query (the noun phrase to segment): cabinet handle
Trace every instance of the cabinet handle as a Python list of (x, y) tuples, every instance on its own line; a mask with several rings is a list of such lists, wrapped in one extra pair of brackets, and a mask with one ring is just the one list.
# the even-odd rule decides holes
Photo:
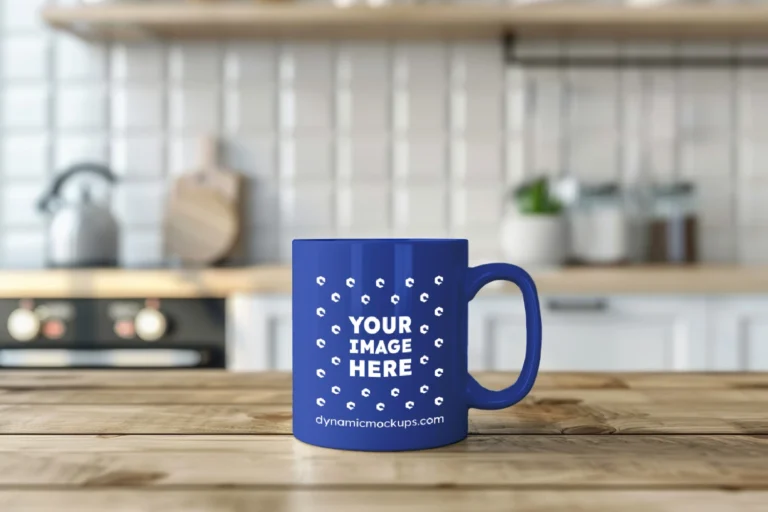
[(559, 312), (602, 312), (608, 309), (608, 302), (604, 299), (597, 299), (591, 300), (577, 299), (573, 300), (563, 299), (551, 299), (547, 301), (547, 306), (549, 310)]

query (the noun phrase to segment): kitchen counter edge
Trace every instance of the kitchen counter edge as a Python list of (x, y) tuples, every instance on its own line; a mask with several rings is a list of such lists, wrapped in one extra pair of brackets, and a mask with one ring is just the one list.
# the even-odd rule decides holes
[[(99, 298), (158, 297), (165, 298), (226, 297), (236, 294), (289, 294), (291, 290), (291, 271), (289, 266), (276, 265), (233, 268), (135, 270), (129, 269), (47, 270), (0, 270), (0, 298)], [(531, 271), (540, 294), (768, 294), (768, 267), (714, 266), (697, 266), (674, 267), (570, 268)], [(488, 285), (482, 294), (516, 293), (516, 287), (508, 282)]]

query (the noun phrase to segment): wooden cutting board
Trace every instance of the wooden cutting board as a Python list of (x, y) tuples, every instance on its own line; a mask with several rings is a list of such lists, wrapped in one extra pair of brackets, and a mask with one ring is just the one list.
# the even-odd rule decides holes
[(166, 255), (178, 258), (184, 263), (202, 264), (212, 264), (227, 257), (237, 243), (240, 233), (240, 223), (239, 219), (242, 176), (234, 171), (221, 168), (218, 164), (217, 140), (206, 138), (201, 142), (202, 164), (200, 168), (184, 173), (174, 180), (169, 196), (164, 233)]

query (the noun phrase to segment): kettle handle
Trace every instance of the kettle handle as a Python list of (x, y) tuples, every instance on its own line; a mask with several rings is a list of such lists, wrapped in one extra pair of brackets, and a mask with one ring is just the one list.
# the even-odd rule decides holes
[(73, 165), (60, 174), (53, 182), (50, 189), (38, 203), (38, 210), (42, 212), (49, 212), (49, 206), (51, 201), (59, 197), (60, 191), (64, 183), (74, 175), (86, 172), (92, 173), (102, 177), (111, 184), (117, 183), (117, 178), (107, 166), (100, 164), (86, 162)]

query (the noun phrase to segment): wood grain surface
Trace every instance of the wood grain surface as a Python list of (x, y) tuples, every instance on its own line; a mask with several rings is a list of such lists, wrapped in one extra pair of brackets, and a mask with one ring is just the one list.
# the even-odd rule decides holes
[[(213, 371), (150, 372), (14, 372), (0, 372), (0, 510), (221, 511), (378, 511), (382, 510), (463, 511), (475, 510), (690, 511), (764, 510), (768, 492), (768, 374), (543, 374), (524, 402), (503, 411), (470, 411), (470, 437), (465, 441), (439, 449), (401, 453), (363, 453), (321, 449), (296, 441), (291, 434), (291, 375), (280, 373), (236, 374)], [(476, 376), (483, 384), (498, 388), (515, 380), (512, 374), (489, 373)]]
[(721, 512), (727, 510), (737, 510), (743, 512), (764, 512), (768, 492), (751, 491), (735, 493), (727, 490), (667, 491), (644, 490), (640, 491), (564, 490), (558, 491), (466, 490), (451, 489), (435, 490), (400, 490), (396, 492), (371, 490), (310, 490), (306, 489), (282, 490), (204, 489), (138, 493), (133, 490), (115, 489), (93, 489), (89, 490), (0, 490), (0, 508), (4, 510), (23, 511), (47, 511), (52, 503), (56, 504), (55, 511), (89, 512), (135, 512), (141, 510), (164, 512), (192, 512), (196, 511), (217, 512), (268, 512), (302, 510), (317, 512), (360, 511), (371, 512), (385, 512), (408, 510), (423, 512), (542, 512), (552, 510), (606, 512)]
[[(154, 371), (147, 373), (131, 371), (83, 371), (53, 370), (42, 372), (23, 370), (0, 372), (0, 389), (121, 389), (125, 388), (160, 390), (175, 389), (214, 389), (261, 390), (265, 389), (290, 390), (292, 377), (290, 373), (280, 372), (230, 373), (214, 370), (188, 370)], [(689, 397), (695, 395), (695, 390), (768, 390), (768, 373), (687, 373), (642, 373), (572, 373), (563, 372), (559, 373), (542, 373), (537, 378), (534, 390), (547, 389), (568, 390), (577, 389), (612, 390), (677, 389), (686, 391)], [(492, 389), (499, 389), (512, 383), (517, 376), (508, 372), (485, 372), (475, 375), (482, 384)]]

